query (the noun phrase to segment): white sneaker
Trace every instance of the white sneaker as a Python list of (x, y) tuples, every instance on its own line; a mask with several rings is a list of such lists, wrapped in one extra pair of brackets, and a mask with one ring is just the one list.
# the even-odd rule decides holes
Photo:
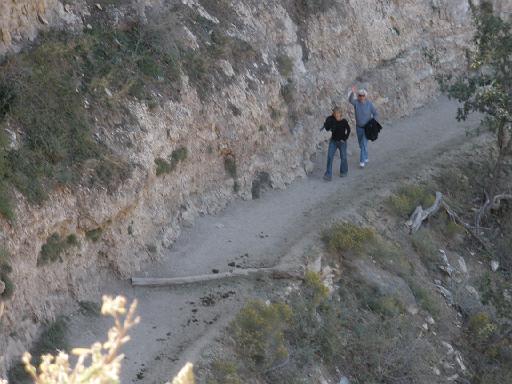
[(360, 162), (360, 168), (364, 168), (365, 166), (365, 162)]
[(369, 159), (366, 159), (365, 162), (365, 164), (368, 164), (369, 163)]

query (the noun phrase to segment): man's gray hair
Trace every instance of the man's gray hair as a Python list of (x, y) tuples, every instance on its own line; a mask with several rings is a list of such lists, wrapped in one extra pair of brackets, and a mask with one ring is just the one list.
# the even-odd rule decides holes
[(333, 107), (332, 112), (334, 113), (338, 113), (336, 112), (342, 113), (342, 108), (338, 106), (334, 106), (336, 107)]
[(367, 92), (365, 89), (361, 89), (356, 93), (359, 95), (364, 96), (366, 97), (368, 93)]

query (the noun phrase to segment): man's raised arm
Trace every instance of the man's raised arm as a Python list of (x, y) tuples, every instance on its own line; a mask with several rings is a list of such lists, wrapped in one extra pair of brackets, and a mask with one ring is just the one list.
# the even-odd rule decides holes
[(351, 91), (349, 95), (349, 102), (353, 105), (355, 106), (356, 104), (356, 100), (355, 95), (356, 91), (356, 87), (353, 85), (351, 89)]

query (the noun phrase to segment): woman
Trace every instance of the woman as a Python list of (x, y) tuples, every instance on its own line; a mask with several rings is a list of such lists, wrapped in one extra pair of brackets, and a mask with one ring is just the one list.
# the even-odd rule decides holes
[(331, 131), (332, 136), (329, 143), (327, 162), (327, 168), (323, 178), (327, 181), (332, 181), (332, 167), (333, 159), (337, 149), (339, 149), (341, 158), (340, 169), (340, 176), (343, 177), (347, 176), (348, 172), (347, 153), (347, 140), (349, 137), (351, 130), (347, 120), (342, 118), (342, 111), (340, 107), (335, 107), (331, 116), (327, 117), (323, 127), (327, 131)]

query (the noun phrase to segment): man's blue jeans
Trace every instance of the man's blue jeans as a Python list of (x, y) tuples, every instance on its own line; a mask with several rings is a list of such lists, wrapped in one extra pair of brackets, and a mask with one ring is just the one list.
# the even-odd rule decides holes
[(329, 143), (327, 163), (327, 167), (326, 171), (325, 176), (332, 177), (332, 168), (333, 160), (337, 150), (339, 149), (340, 153), (341, 160), (340, 167), (340, 174), (345, 176), (348, 172), (347, 153), (347, 145), (346, 141), (335, 141), (331, 139)]
[(365, 134), (365, 132), (364, 128), (357, 127), (356, 129), (360, 150), (360, 163), (366, 163), (368, 160), (368, 140)]

